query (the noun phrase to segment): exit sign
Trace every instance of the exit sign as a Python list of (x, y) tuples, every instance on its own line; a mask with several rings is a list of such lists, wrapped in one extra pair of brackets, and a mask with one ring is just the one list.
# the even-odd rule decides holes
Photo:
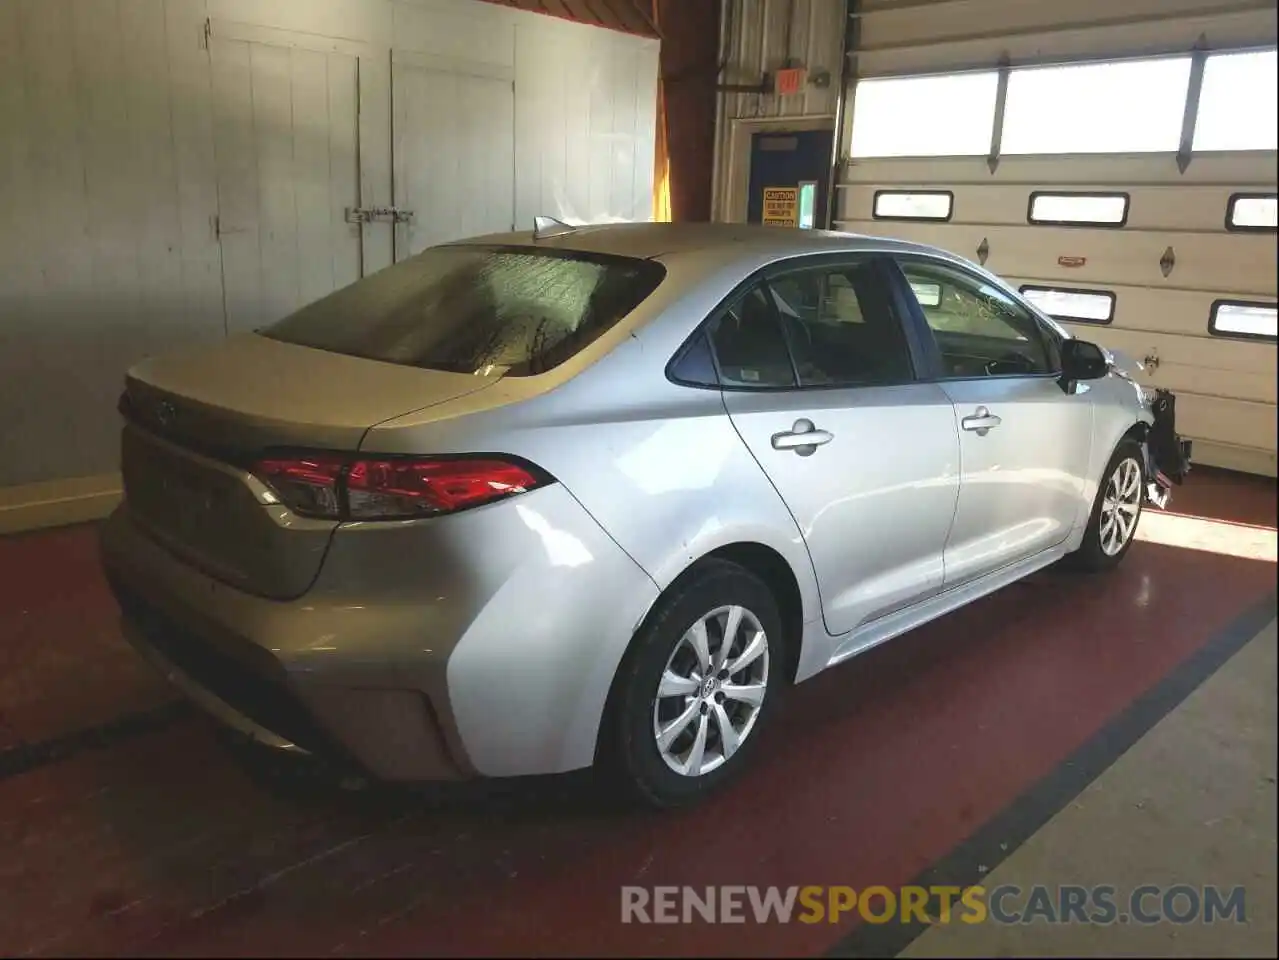
[(806, 77), (806, 70), (802, 68), (789, 68), (777, 70), (775, 88), (777, 95), (783, 96), (796, 95), (802, 93)]

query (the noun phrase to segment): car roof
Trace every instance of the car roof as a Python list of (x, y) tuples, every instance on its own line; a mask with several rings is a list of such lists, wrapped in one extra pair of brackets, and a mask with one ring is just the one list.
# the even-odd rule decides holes
[(808, 254), (851, 252), (866, 250), (927, 253), (954, 259), (954, 255), (933, 247), (893, 239), (821, 230), (802, 230), (753, 224), (636, 222), (577, 226), (557, 236), (536, 239), (532, 231), (492, 234), (457, 242), (466, 245), (496, 245), (525, 246), (647, 259), (667, 259), (694, 252), (720, 251), (730, 258), (738, 252), (752, 258), (774, 256), (779, 259)]

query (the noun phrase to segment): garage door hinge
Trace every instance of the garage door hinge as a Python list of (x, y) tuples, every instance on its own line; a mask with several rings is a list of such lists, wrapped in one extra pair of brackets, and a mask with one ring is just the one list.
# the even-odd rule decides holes
[(1176, 261), (1175, 252), (1172, 246), (1168, 246), (1160, 260), (1159, 265), (1162, 273), (1165, 278), (1169, 276), (1175, 267)]

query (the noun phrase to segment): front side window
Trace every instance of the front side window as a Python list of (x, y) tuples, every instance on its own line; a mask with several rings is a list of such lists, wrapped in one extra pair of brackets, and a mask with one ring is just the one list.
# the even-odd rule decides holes
[(1053, 374), (1057, 368), (1057, 345), (1031, 313), (1010, 296), (977, 276), (946, 264), (910, 260), (900, 263), (913, 293), (918, 289), (939, 290), (939, 296), (916, 299), (936, 342), (941, 359), (943, 377), (964, 379), (991, 376), (1024, 376)]
[(893, 311), (874, 264), (866, 263), (797, 271), (774, 278), (769, 285), (791, 348), (801, 386), (864, 386), (894, 384), (912, 380), (914, 372), (901, 323)]
[(656, 261), (530, 248), (458, 245), (433, 248), (325, 297), (262, 331), (263, 336), (289, 343), (388, 363), (469, 374), (537, 375), (568, 360), (627, 316), (658, 287), (666, 272)]

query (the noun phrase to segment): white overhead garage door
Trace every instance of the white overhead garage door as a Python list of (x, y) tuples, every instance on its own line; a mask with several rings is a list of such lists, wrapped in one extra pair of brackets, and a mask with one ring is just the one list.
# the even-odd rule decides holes
[(997, 0), (935, 0), (924, 4), (868, 0), (863, 11), (855, 85), (843, 133), (845, 149), (836, 217), (838, 228), (932, 243), (986, 264), (1079, 335), (1143, 360), (1145, 384), (1177, 391), (1179, 430), (1196, 441), (1195, 461), (1270, 475), (1276, 474), (1276, 68), (1275, 41), (1275, 8), (1218, 1), (1213, 17), (1199, 3), (1093, 2), (1062, 7)]

